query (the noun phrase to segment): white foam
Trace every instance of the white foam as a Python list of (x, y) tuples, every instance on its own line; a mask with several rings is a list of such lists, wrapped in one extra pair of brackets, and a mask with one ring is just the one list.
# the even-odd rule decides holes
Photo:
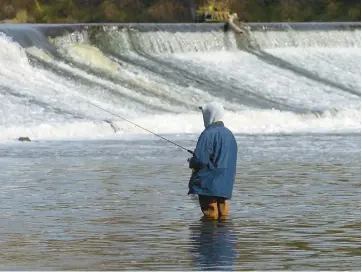
[[(224, 118), (224, 124), (236, 133), (281, 133), (304, 132), (359, 132), (361, 123), (360, 111), (356, 110), (348, 110), (337, 113), (338, 114), (327, 112), (319, 116), (312, 114), (306, 114), (302, 115), (289, 112), (283, 112), (276, 110), (249, 110), (247, 111), (234, 113), (232, 112), (227, 112)], [(157, 133), (172, 133), (176, 134), (183, 133), (200, 133), (204, 128), (201, 114), (192, 114), (162, 115), (155, 115), (147, 117), (141, 117), (133, 119), (133, 122), (141, 126), (143, 126)], [(123, 122), (114, 122), (120, 129), (121, 133), (148, 133), (136, 127), (131, 124)]]
[[(13, 67), (15, 63), (18, 68), (24, 68), (22, 69), (30, 68), (29, 64), (28, 59), (25, 52), (22, 47), (18, 44), (13, 42), (10, 38), (3, 33), (0, 32), (0, 54), (1, 66), (12, 67)], [(0, 72), (1, 74), (1, 69)]]
[[(257, 134), (284, 133), (356, 133), (360, 132), (361, 120), (359, 111), (355, 110), (348, 110), (334, 114), (327, 112), (319, 117), (313, 114), (302, 115), (274, 110), (258, 110), (256, 111), (248, 111), (235, 113), (227, 112), (224, 119), (225, 125), (235, 133)], [(137, 135), (143, 135), (153, 137), (150, 133), (125, 121), (113, 121), (113, 128), (109, 123), (103, 122), (82, 122), (51, 124), (42, 124), (38, 126), (16, 127), (0, 127), (1, 134), (0, 139), (2, 141), (16, 139), (20, 136), (25, 137), (29, 137), (34, 140), (86, 139), (115, 138), (131, 138)], [(187, 134), (189, 133), (198, 134), (204, 129), (201, 114), (166, 114), (160, 115), (145, 116), (131, 119), (134, 123), (158, 134)]]
[[(226, 114), (225, 123), (234, 133), (294, 133), (309, 132), (334, 133), (359, 132), (361, 123), (360, 112), (360, 100), (358, 96), (327, 84), (319, 83), (309, 78), (268, 63), (252, 55), (241, 52), (189, 53), (175, 54), (166, 60), (195, 74), (195, 81), (198, 74), (221, 87), (217, 94), (192, 86), (184, 87), (173, 81), (166, 79), (131, 65), (122, 66), (112, 62), (96, 48), (80, 46), (72, 47), (67, 45), (69, 57), (76, 61), (94, 68), (112, 71), (129, 82), (145, 88), (147, 93), (138, 92), (131, 87), (127, 88), (108, 79), (95, 76), (64, 62), (59, 61), (37, 48), (28, 48), (27, 52), (63, 71), (70, 72), (77, 80), (68, 79), (44, 68), (30, 66), (24, 49), (1, 34), (0, 39), (0, 93), (0, 142), (27, 136), (34, 140), (49, 139), (87, 139), (111, 137), (122, 138), (150, 134), (124, 121), (115, 121), (114, 126), (119, 128), (116, 133), (110, 124), (102, 121), (115, 118), (109, 114), (87, 103), (89, 101), (130, 120), (156, 133), (171, 134), (199, 133), (204, 129), (201, 115), (195, 111), (196, 107), (206, 102), (218, 100), (233, 111)], [(360, 89), (360, 52), (356, 49), (289, 49), (268, 50), (271, 54), (323, 77), (336, 81), (353, 90)], [(326, 113), (318, 117), (312, 114), (299, 114), (274, 110), (262, 110), (243, 106), (241, 102), (230, 99), (227, 89), (223, 90), (223, 84), (234, 88), (244, 95), (244, 91), (288, 105), (321, 109)], [(120, 95), (113, 95), (110, 91), (83, 85), (82, 79), (114, 90)], [(155, 106), (177, 113), (161, 114), (162, 110), (153, 109), (149, 106)], [(95, 59), (87, 61), (93, 54)], [(337, 109), (338, 113), (334, 114), (332, 109)], [(321, 61), (321, 57), (328, 59)]]
[[(171, 81), (152, 73), (146, 73), (136, 66), (129, 63), (123, 62), (112, 56), (108, 56), (102, 53), (98, 48), (85, 44), (60, 44), (59, 51), (67, 57), (78, 63), (85, 65), (96, 70), (100, 70), (109, 74), (118, 79), (122, 79), (130, 85), (147, 90), (147, 94), (140, 96), (136, 90), (132, 90), (126, 93), (127, 95), (131, 94), (140, 100), (159, 107), (168, 111), (183, 112), (188, 108), (195, 108), (195, 104), (202, 104), (207, 102), (216, 100), (224, 104), (227, 104), (228, 108), (235, 110), (246, 108), (221, 98), (217, 98), (204, 91), (191, 86), (185, 87), (181, 87)], [(103, 85), (111, 87), (115, 89), (120, 88), (109, 81), (105, 82), (89, 75), (84, 75), (84, 72), (73, 67), (69, 67), (64, 64), (55, 63), (57, 66), (77, 74), (80, 76), (89, 78), (96, 82), (102, 82)], [(170, 97), (173, 103), (172, 107), (163, 102), (163, 97)], [(146, 60), (140, 56), (131, 53), (127, 57), (132, 57), (137, 60), (141, 59)]]
[(295, 48), (265, 50), (271, 56), (258, 56), (244, 52), (218, 52), (211, 54), (190, 53), (186, 54), (175, 54), (174, 58), (186, 67), (191, 65), (203, 67), (205, 73), (215, 80), (226, 81), (223, 77), (227, 77), (227, 81), (237, 87), (252, 92), (268, 99), (297, 107), (304, 107), (314, 109), (332, 109), (360, 108), (360, 99), (350, 92), (360, 93), (361, 88), (360, 75), (361, 66), (360, 61), (360, 49), (352, 48), (315, 48), (311, 49)]
[(290, 29), (283, 31), (255, 31), (251, 32), (251, 39), (255, 41), (260, 48), (291, 48), (289, 47), (297, 48), (297, 47), (301, 48), (316, 47), (320, 48), (340, 47), (349, 47), (360, 48), (361, 42), (361, 33), (360, 29), (350, 30), (324, 30), (302, 31), (295, 31)]
[(109, 136), (114, 134), (114, 132), (110, 125), (105, 122), (79, 122), (75, 123), (68, 123), (46, 124), (22, 126), (4, 127), (0, 127), (0, 131), (2, 132), (0, 136), (0, 140), (5, 141), (10, 140), (14, 140), (20, 137), (28, 137), (32, 140), (51, 140), (74, 139), (91, 139)]

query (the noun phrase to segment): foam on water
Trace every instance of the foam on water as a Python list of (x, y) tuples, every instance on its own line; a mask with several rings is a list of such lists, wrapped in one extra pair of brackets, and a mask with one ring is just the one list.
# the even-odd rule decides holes
[(311, 47), (322, 48), (332, 48), (336, 46), (346, 48), (352, 47), (356, 48), (360, 48), (361, 34), (361, 30), (333, 30), (295, 31), (291, 28), (287, 28), (287, 31), (255, 31), (252, 35), (253, 39), (257, 41), (258, 46), (262, 48), (306, 48)]
[[(32, 139), (88, 139), (110, 137), (117, 138), (137, 134), (147, 136), (147, 132), (117, 118), (88, 103), (93, 103), (157, 133), (170, 134), (200, 133), (203, 129), (202, 120), (196, 107), (208, 101), (221, 101), (227, 110), (225, 124), (236, 133), (306, 133), (310, 132), (333, 133), (360, 132), (360, 50), (354, 42), (361, 32), (313, 32), (293, 33), (293, 39), (310, 39), (310, 44), (291, 44), (282, 42), (286, 33), (268, 32), (262, 35), (270, 35), (281, 44), (259, 51), (237, 51), (235, 36), (231, 33), (214, 32), (208, 33), (177, 32), (174, 37), (168, 32), (131, 32), (122, 30), (107, 32), (108, 44), (91, 44), (88, 38), (74, 39), (67, 35), (53, 42), (57, 55), (36, 46), (22, 47), (18, 42), (0, 33), (0, 132), (0, 140), (4, 141), (26, 136)], [(327, 45), (311, 46), (318, 36), (329, 35), (329, 40), (325, 38)], [(260, 33), (252, 34), (262, 46), (263, 40)], [(132, 46), (125, 51), (121, 46), (127, 42)], [(333, 48), (329, 41), (335, 41)], [(138, 43), (142, 48), (134, 48)]]
[[(351, 133), (360, 132), (360, 111), (356, 110), (348, 110), (336, 113), (326, 112), (320, 116), (309, 114), (304, 115), (278, 111), (278, 110), (260, 110), (256, 111), (248, 111), (235, 113), (227, 112), (224, 119), (225, 125), (229, 127), (234, 133), (259, 134), (290, 133)], [(125, 121), (113, 121), (112, 124), (105, 122), (82, 122), (47, 124), (43, 124), (36, 126), (26, 126), (0, 127), (1, 134), (0, 140), (16, 139), (19, 135), (26, 136), (36, 140), (73, 139), (122, 138), (133, 137), (136, 135), (148, 135), (152, 137), (149, 133)], [(131, 121), (143, 127), (156, 133), (167, 134), (186, 134), (188, 133), (197, 134), (201, 132), (203, 128), (202, 118), (201, 114), (169, 114), (146, 116), (131, 119)]]
[[(331, 109), (360, 108), (360, 101), (357, 95), (361, 93), (360, 70), (360, 49), (350, 48), (343, 49), (339, 48), (322, 48), (304, 49), (294, 48), (282, 49), (267, 49), (259, 54), (224, 52), (217, 52), (213, 54), (176, 54), (175, 58), (190, 67), (192, 63), (199, 67), (203, 66), (207, 74), (222, 81), (222, 76), (226, 76), (226, 82), (240, 88), (250, 89), (263, 96), (297, 106), (302, 105), (307, 105), (311, 108), (320, 109)], [(227, 70), (227, 76), (219, 72)]]

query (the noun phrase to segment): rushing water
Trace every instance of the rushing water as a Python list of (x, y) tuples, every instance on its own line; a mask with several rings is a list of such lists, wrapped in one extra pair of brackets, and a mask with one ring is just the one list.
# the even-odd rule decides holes
[[(229, 270), (360, 270), (360, 207), (361, 51), (360, 24), (259, 24), (251, 24), (250, 35), (246, 37), (223, 31), (223, 24), (175, 24), (91, 25), (0, 25), (0, 269), (93, 270), (201, 270), (206, 269)], [(239, 156), (235, 188), (229, 218), (223, 222), (203, 221), (196, 199), (186, 194), (190, 172), (187, 166), (188, 154), (99, 108), (103, 108), (191, 149), (195, 146), (198, 134), (202, 131), (202, 118), (196, 107), (211, 101), (220, 101), (226, 108), (225, 124), (238, 136)], [(32, 142), (17, 142), (18, 137), (30, 137)]]
[(360, 133), (360, 112), (361, 82), (360, 28), (356, 26), (347, 26), (305, 25), (301, 28), (296, 25), (282, 25), (276, 29), (268, 24), (253, 27), (248, 38), (237, 36), (232, 32), (224, 33), (220, 24), (152, 25), (125, 27), (110, 26), (101, 28), (88, 26), (6, 25), (0, 26), (0, 141), (10, 141), (22, 136), (41, 140), (99, 138), (141, 133), (139, 129), (114, 117), (96, 107), (104, 108), (159, 133), (199, 133), (202, 129), (198, 122), (197, 106), (205, 102), (216, 101), (223, 103), (227, 111), (226, 120), (228, 126), (236, 133), (264, 134), (269, 133), (308, 133), (312, 132), (335, 133)]
[[(2, 269), (71, 269), (94, 270), (108, 269), (117, 270), (200, 270), (214, 268), (218, 270), (262, 270), (266, 269), (319, 270), (360, 270), (360, 135), (310, 135), (274, 135), (238, 136), (239, 154), (237, 175), (230, 215), (226, 221), (218, 222), (202, 221), (200, 211), (194, 198), (187, 196), (187, 185), (190, 172), (187, 166), (187, 153), (173, 147), (161, 140), (153, 139), (65, 142), (38, 142), (18, 144), (4, 144), (0, 146), (0, 158), (1, 210), (0, 229), (1, 238), (0, 261)], [(196, 134), (182, 137), (169, 137), (187, 147), (195, 145)]]

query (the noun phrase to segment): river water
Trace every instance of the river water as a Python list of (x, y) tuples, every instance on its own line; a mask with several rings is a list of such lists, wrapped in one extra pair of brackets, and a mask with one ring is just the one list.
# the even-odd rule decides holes
[[(20, 270), (245, 270), (360, 270), (361, 254), (360, 184), (361, 178), (361, 47), (360, 24), (342, 23), (309, 24), (253, 23), (248, 37), (224, 31), (223, 24), (47, 25), (0, 25), (0, 268)], [(229, 219), (221, 222), (201, 220), (201, 212), (194, 197), (187, 195), (190, 173), (187, 163), (189, 154), (123, 120), (124, 118), (168, 138), (189, 149), (193, 149), (203, 128), (202, 116), (196, 107), (210, 101), (220, 101), (226, 109), (225, 124), (236, 134), (239, 147), (237, 174)], [(18, 137), (29, 137), (32, 142), (18, 142)]]
[[(360, 246), (360, 134), (338, 135), (306, 134), (302, 135), (237, 135), (239, 148), (238, 167), (230, 215), (225, 221), (204, 221), (194, 198), (187, 195), (187, 185), (190, 172), (187, 166), (188, 153), (180, 150), (161, 140), (153, 138), (141, 138), (124, 140), (60, 141), (0, 144), (1, 181), (0, 228), (1, 238), (0, 261), (2, 269), (91, 270), (202, 270), (206, 269), (227, 270), (285, 270), (360, 270)], [(185, 135), (169, 137), (188, 148), (193, 148), (197, 135)]]

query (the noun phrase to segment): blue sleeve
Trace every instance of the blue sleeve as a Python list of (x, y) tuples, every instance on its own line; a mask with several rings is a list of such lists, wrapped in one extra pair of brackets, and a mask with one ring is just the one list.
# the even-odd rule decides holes
[(213, 152), (213, 142), (210, 136), (208, 135), (204, 131), (200, 136), (197, 143), (196, 149), (194, 150), (194, 154), (192, 158), (190, 159), (189, 164), (189, 168), (192, 168), (196, 170), (199, 170), (205, 167), (210, 167), (211, 169), (212, 164), (210, 161), (210, 157)]

